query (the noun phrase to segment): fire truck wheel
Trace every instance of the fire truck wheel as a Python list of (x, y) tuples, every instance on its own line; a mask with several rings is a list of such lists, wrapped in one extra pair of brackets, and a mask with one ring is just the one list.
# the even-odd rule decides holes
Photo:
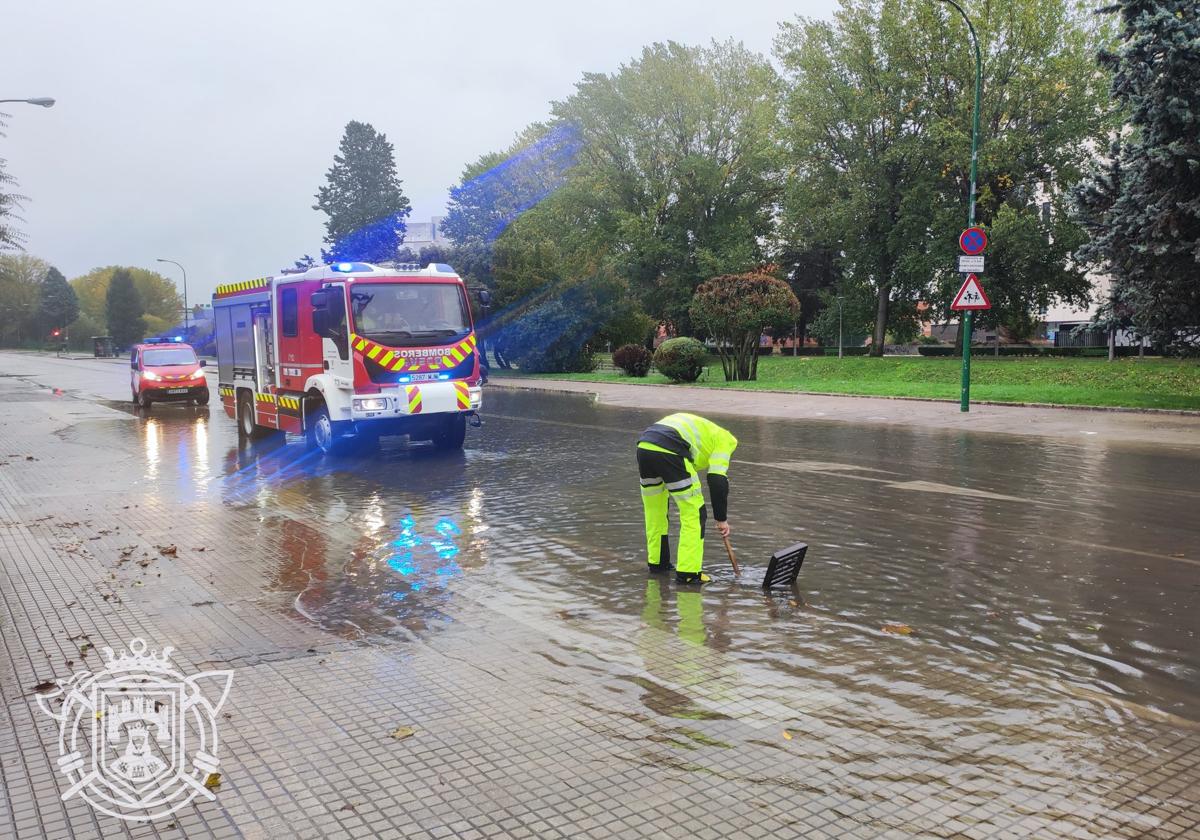
[(443, 450), (455, 450), (462, 449), (464, 444), (466, 431), (466, 417), (462, 414), (457, 414), (445, 420), (434, 435), (433, 442), (436, 448)]
[(306, 425), (308, 445), (310, 449), (315, 449), (327, 454), (339, 454), (343, 451), (344, 436), (341, 429), (332, 421), (325, 404), (318, 404), (309, 414)]
[(238, 399), (237, 421), (239, 437), (244, 439), (251, 438), (257, 439), (267, 434), (270, 430), (256, 424), (252, 396), (249, 392), (243, 392)]

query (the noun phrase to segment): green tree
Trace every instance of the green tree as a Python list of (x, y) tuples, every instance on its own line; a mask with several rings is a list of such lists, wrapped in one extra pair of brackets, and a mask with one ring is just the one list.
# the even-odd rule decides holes
[(56, 328), (64, 328), (76, 320), (80, 310), (78, 300), (74, 290), (57, 268), (50, 266), (47, 271), (44, 279), (40, 286), (40, 296), (37, 320), (45, 331)]
[(1112, 145), (1108, 158), (1100, 162), (1075, 194), (1081, 214), (1093, 237), (1080, 251), (1080, 259), (1105, 268), (1113, 277), (1112, 295), (1101, 316), (1108, 322), (1130, 321), (1135, 332), (1157, 344), (1180, 350), (1200, 349), (1200, 9), (1195, 0), (1118, 0), (1103, 11), (1117, 14), (1121, 22), (1120, 41), (1115, 50), (1100, 52), (1100, 64), (1112, 70), (1112, 97), (1122, 106), (1130, 127)]
[(1036, 326), (1036, 315), (1056, 301), (1078, 307), (1086, 306), (1090, 298), (1091, 282), (1083, 267), (1071, 261), (1072, 254), (1086, 239), (1086, 233), (1067, 211), (1061, 196), (1057, 196), (1045, 212), (1039, 213), (1033, 208), (1003, 203), (992, 217), (989, 234), (992, 240), (987, 257), (987, 272), (982, 279), (992, 308), (975, 313), (975, 325), (982, 328), (1007, 330), (1012, 339), (1022, 341), (1031, 337)]
[(118, 268), (112, 275), (107, 287), (105, 313), (109, 333), (118, 347), (126, 347), (141, 340), (145, 335), (144, 309), (132, 275), (127, 269)]
[(578, 134), (571, 126), (536, 123), (525, 129), (508, 149), (484, 155), (464, 169), (460, 183), (451, 189), (447, 215), (441, 226), (443, 232), (456, 246), (456, 252), (464, 257), (460, 271), (473, 282), (490, 288), (492, 245), (523, 214), (535, 207), (565, 183), (567, 171), (575, 162), (579, 146)]
[(0, 253), (0, 344), (16, 346), (33, 338), (37, 332), (36, 318), (40, 295), (40, 286), (50, 267), (45, 261), (23, 253)]
[[(881, 355), (887, 333), (914, 334), (919, 300), (929, 300), (932, 315), (944, 315), (958, 279), (953, 268), (957, 234), (965, 224), (969, 187), (971, 107), (973, 103), (974, 59), (966, 29), (957, 14), (938, 3), (906, 3), (899, 0), (843, 0), (831, 22), (800, 19), (784, 25), (775, 47), (788, 79), (786, 134), (793, 174), (784, 204), (783, 232), (793, 248), (825, 247), (835, 254), (846, 285), (871, 288), (876, 300), (872, 329), (872, 353)], [(1004, 4), (975, 0), (963, 4), (977, 27), (984, 58), (977, 220), (989, 226), (1004, 206), (1033, 220), (1044, 198), (1075, 182), (1094, 142), (1112, 125), (1104, 88), (1089, 57), (1107, 37), (1103, 27), (1068, 0), (1017, 0)], [(1039, 299), (1045, 291), (1074, 295), (1076, 277), (1066, 270), (1066, 255), (1049, 238), (1023, 237), (1027, 253), (1011, 261), (1024, 266), (1056, 261), (1063, 271), (1056, 275), (1011, 273), (1012, 300)], [(1005, 309), (1018, 325), (1029, 315)]]
[(327, 215), (325, 241), (328, 248), (321, 251), (326, 262), (349, 261), (381, 262), (394, 259), (404, 239), (406, 228), (405, 220), (411, 212), (409, 200), (404, 194), (396, 170), (393, 147), (384, 135), (365, 122), (351, 121), (346, 125), (334, 163), (326, 175), (327, 183), (318, 190), (314, 207)]
[(753, 272), (737, 275), (718, 276), (697, 287), (690, 309), (693, 324), (714, 340), (722, 363), (726, 381), (743, 381), (757, 379), (758, 346), (764, 329), (790, 325), (799, 313), (799, 302), (787, 283), (767, 274)]
[(557, 119), (577, 130), (580, 143), (578, 161), (567, 178), (577, 188), (569, 194), (580, 206), (575, 214), (594, 230), (647, 313), (683, 332), (689, 328), (688, 308), (696, 286), (709, 277), (751, 269), (763, 260), (762, 242), (772, 228), (772, 213), (781, 185), (776, 138), (779, 87), (777, 75), (766, 59), (732, 42), (694, 48), (672, 42), (645, 47), (640, 57), (612, 74), (586, 73), (572, 96), (552, 107)]
[(575, 213), (582, 207), (568, 186), (517, 219), (495, 244), (493, 316), (483, 333), (504, 356), (529, 370), (586, 370), (591, 368), (591, 354), (602, 341), (606, 326), (617, 327), (637, 313), (637, 306), (624, 279), (613, 268), (593, 230)]
[(154, 320), (155, 327), (151, 331), (163, 331), (181, 323), (183, 301), (173, 280), (151, 270), (129, 266), (109, 266), (94, 269), (88, 273), (72, 280), (71, 284), (77, 294), (81, 311), (88, 316), (93, 324), (102, 324), (106, 322), (107, 293), (112, 278), (120, 270), (130, 275), (137, 290), (145, 314)]
[[(8, 190), (16, 186), (16, 179), (6, 169), (6, 160), (0, 157), (0, 250), (20, 249), (25, 237), (13, 223), (21, 220), (17, 213), (25, 197)], [(5, 136), (3, 129), (7, 126), (2, 118), (5, 114), (0, 114), (0, 138)]]

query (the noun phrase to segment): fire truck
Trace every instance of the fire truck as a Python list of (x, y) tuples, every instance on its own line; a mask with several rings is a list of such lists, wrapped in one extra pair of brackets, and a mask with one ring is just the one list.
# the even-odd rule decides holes
[(327, 453), (340, 451), (354, 438), (371, 442), (383, 435), (406, 435), (415, 440), (430, 440), (440, 449), (461, 449), (469, 419), (477, 426), (482, 393), (475, 334), (465, 284), (450, 266), (439, 263), (424, 266), (344, 262), (219, 286), (213, 296), (219, 396), (227, 415), (237, 421), (240, 438), (254, 438), (280, 431), (305, 435), (309, 446)]

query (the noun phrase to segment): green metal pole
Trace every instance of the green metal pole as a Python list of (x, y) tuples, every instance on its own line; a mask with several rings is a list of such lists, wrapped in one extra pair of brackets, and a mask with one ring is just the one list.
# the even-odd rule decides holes
[[(978, 140), (980, 117), (982, 70), (981, 53), (977, 36), (972, 24), (962, 7), (954, 0), (942, 0), (955, 8), (962, 17), (967, 26), (973, 42), (976, 62), (970, 170), (970, 183), (968, 227), (975, 225), (975, 207), (977, 174)], [(970, 344), (973, 331), (973, 311), (967, 310), (962, 318), (963, 351), (960, 411), (969, 412), (970, 372), (971, 355)]]

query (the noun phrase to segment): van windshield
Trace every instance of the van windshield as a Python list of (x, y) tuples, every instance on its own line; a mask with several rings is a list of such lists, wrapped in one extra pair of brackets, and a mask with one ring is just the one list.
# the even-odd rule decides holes
[(173, 348), (153, 349), (143, 350), (142, 359), (143, 366), (197, 365), (197, 358), (192, 347), (174, 347)]
[(460, 285), (445, 283), (405, 283), (383, 284), (355, 284), (351, 292), (354, 329), (356, 333), (388, 345), (405, 344), (410, 345), (441, 344), (469, 332), (470, 322), (465, 301)]

